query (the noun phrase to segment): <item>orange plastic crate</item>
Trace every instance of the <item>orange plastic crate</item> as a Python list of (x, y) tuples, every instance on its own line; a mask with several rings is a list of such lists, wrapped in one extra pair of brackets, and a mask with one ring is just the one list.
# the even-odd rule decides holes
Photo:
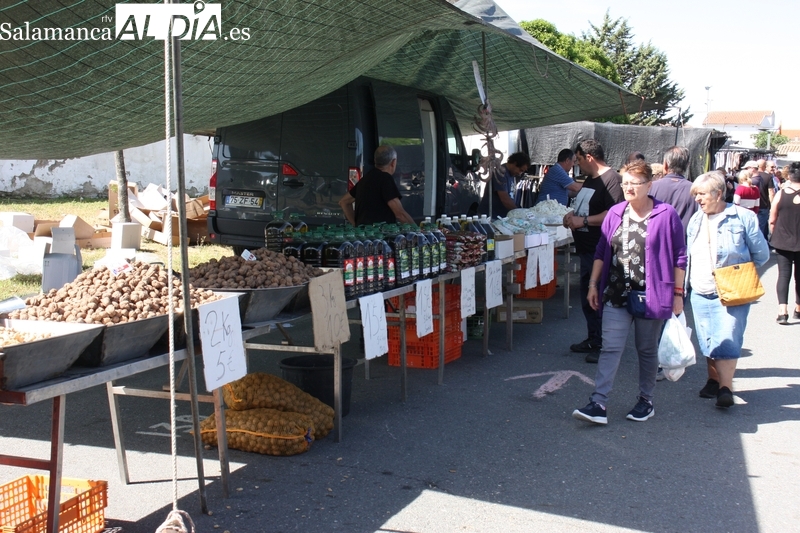
[[(407, 367), (412, 368), (418, 368), (435, 369), (439, 367), (439, 355), (438, 338), (436, 344), (419, 342), (417, 343), (407, 343), (406, 348), (406, 359)], [(463, 341), (463, 335), (460, 331), (455, 335), (446, 335), (445, 342), (445, 355), (444, 360), (445, 364), (453, 361), (461, 357)], [(400, 366), (400, 345), (399, 341), (389, 340), (388, 364), (391, 366)], [(458, 343), (454, 343), (456, 336), (458, 339)]]
[[(0, 486), (0, 532), (5, 533), (44, 533), (47, 525), (47, 504), (49, 489), (49, 476), (29, 475)], [(62, 478), (59, 518), (59, 533), (95, 533), (105, 530), (104, 510), (107, 505), (107, 482), (81, 479)]]
[[(527, 259), (521, 258), (517, 260), (521, 265), (521, 269), (515, 272), (515, 282), (520, 284), (521, 292), (515, 298), (526, 299), (549, 299), (555, 295), (557, 282), (556, 277), (549, 283), (544, 285), (539, 284), (535, 287), (530, 289), (524, 289)], [(554, 273), (557, 273), (558, 263), (554, 258)], [(537, 276), (537, 282), (539, 281)]]
[[(452, 311), (460, 310), (460, 285), (450, 284), (445, 284), (445, 312), (448, 313)], [(439, 295), (438, 284), (434, 284), (432, 294), (432, 305), (434, 314), (437, 314), (439, 310)], [(405, 300), (407, 308), (415, 304), (415, 290), (405, 295)], [(399, 309), (399, 296), (387, 299), (391, 306), (395, 310)]]
[[(445, 323), (445, 335), (461, 331), (461, 325), (460, 314), (456, 313), (452, 313), (446, 316)], [(411, 317), (406, 320), (406, 330), (407, 342), (422, 342), (416, 335), (416, 321)], [(389, 341), (395, 340), (399, 342), (400, 336), (400, 332), (399, 325), (390, 325), (387, 329)], [(429, 342), (430, 335), (436, 336), (438, 344), (438, 337), (440, 329), (440, 319), (433, 319), (433, 332), (424, 338), (424, 342)]]

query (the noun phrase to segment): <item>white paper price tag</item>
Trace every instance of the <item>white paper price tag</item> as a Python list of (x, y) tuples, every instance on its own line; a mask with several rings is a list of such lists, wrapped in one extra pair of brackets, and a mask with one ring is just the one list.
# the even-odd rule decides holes
[(554, 270), (554, 247), (552, 243), (538, 248), (539, 252), (539, 262), (538, 269), (539, 281), (544, 285), (549, 283), (553, 280), (555, 275)]
[(257, 261), (257, 257), (251, 252), (248, 250), (244, 250), (242, 254), (241, 253), (241, 257), (247, 261)]
[(502, 290), (502, 262), (498, 260), (491, 261), (486, 264), (486, 306), (489, 309), (499, 306), (503, 303)]
[(432, 286), (431, 279), (416, 282), (416, 329), (417, 337), (420, 338), (433, 332)]
[(121, 274), (127, 272), (134, 270), (131, 264), (124, 260), (114, 260), (116, 261), (108, 262), (107, 266), (112, 275), (112, 276), (116, 277)]
[(239, 305), (237, 297), (229, 297), (199, 306), (199, 321), (204, 367), (204, 373), (207, 391), (212, 391), (245, 376), (247, 372), (239, 312)]
[(385, 311), (383, 295), (378, 293), (359, 298), (359, 302), (361, 313), (364, 342), (365, 358), (369, 360), (387, 353), (388, 351), (388, 344), (387, 323)]
[(533, 248), (528, 250), (526, 265), (525, 282), (525, 290), (535, 288), (538, 284), (538, 263), (539, 253), (537, 248)]
[(461, 317), (462, 319), (475, 314), (476, 312), (475, 289), (475, 267), (470, 267), (461, 271)]

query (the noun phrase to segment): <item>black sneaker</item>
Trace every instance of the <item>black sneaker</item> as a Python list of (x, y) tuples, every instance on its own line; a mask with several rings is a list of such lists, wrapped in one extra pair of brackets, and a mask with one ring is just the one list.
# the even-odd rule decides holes
[(577, 353), (586, 353), (599, 352), (601, 349), (601, 343), (594, 342), (590, 339), (587, 339), (577, 344), (573, 344), (569, 347), (571, 351)]
[(793, 313), (793, 318), (796, 319), (800, 319), (800, 311), (795, 310)]
[(599, 352), (589, 352), (585, 357), (585, 361), (588, 363), (597, 364), (599, 360)]
[(626, 419), (635, 421), (642, 422), (654, 416), (654, 408), (652, 402), (649, 401), (640, 396), (637, 403), (633, 409), (627, 414)]
[(607, 418), (606, 409), (599, 404), (591, 400), (584, 408), (574, 410), (572, 414), (573, 418), (603, 425), (607, 424)]
[(716, 407), (719, 408), (728, 408), (734, 404), (734, 401), (732, 391), (727, 387), (721, 387), (718, 392), (717, 396)]
[(719, 391), (719, 382), (712, 379), (708, 379), (706, 385), (700, 390), (699, 395), (702, 398), (708, 398), (706, 399), (716, 398)]

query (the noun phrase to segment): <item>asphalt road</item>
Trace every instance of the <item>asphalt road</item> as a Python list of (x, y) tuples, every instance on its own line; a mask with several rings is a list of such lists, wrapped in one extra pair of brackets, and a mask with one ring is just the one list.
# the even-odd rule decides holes
[[(216, 450), (204, 451), (209, 517), (200, 512), (192, 444), (185, 423), (180, 428), (178, 471), (179, 507), (192, 515), (198, 531), (261, 532), (565, 532), (647, 531), (660, 532), (800, 532), (800, 394), (800, 321), (784, 327), (776, 324), (775, 260), (764, 268), (765, 297), (751, 309), (744, 350), (734, 384), (737, 405), (728, 410), (714, 409), (714, 402), (697, 396), (706, 379), (703, 360), (677, 381), (657, 384), (654, 417), (642, 424), (624, 419), (636, 400), (636, 367), (631, 335), (611, 397), (608, 426), (594, 426), (571, 419), (572, 410), (587, 403), (595, 368), (567, 347), (584, 338), (585, 326), (574, 290), (572, 318), (563, 320), (561, 289), (546, 304), (543, 324), (515, 326), (514, 351), (505, 351), (505, 325), (492, 325), (489, 357), (481, 357), (481, 341), (467, 341), (461, 358), (447, 365), (444, 386), (437, 385), (435, 370), (410, 370), (408, 401), (400, 402), (399, 369), (387, 365), (385, 356), (371, 365), (371, 379), (365, 380), (362, 366), (356, 367), (350, 413), (344, 420), (343, 442), (336, 444), (331, 436), (314, 444), (308, 453), (284, 459), (232, 451), (231, 497), (222, 500)], [(120, 401), (133, 483), (126, 486), (119, 481), (104, 387), (67, 396), (64, 476), (109, 480), (108, 529), (115, 532), (153, 532), (171, 510), (173, 489), (168, 433), (169, 409), (166, 401), (126, 397)], [(27, 407), (0, 406), (0, 453), (47, 456), (50, 407), (48, 402)], [(277, 352), (252, 355), (251, 370), (279, 373)], [(168, 379), (165, 368), (129, 380), (125, 384), (159, 387)], [(565, 382), (535, 395), (557, 372), (574, 371)], [(290, 330), (300, 340), (310, 342), (309, 319)], [(0, 466), (0, 483), (31, 472)], [(350, 341), (344, 354), (357, 355), (358, 343)], [(189, 416), (188, 404), (181, 403), (178, 414)], [(209, 405), (200, 406), (204, 414), (212, 412)], [(539, 376), (508, 380), (533, 373)]]

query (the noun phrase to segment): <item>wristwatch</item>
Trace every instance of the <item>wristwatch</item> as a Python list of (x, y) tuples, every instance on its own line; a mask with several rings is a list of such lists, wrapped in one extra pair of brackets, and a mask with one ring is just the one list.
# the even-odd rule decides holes
[(589, 225), (588, 216), (585, 216), (583, 219), (583, 225), (584, 227), (588, 227)]

